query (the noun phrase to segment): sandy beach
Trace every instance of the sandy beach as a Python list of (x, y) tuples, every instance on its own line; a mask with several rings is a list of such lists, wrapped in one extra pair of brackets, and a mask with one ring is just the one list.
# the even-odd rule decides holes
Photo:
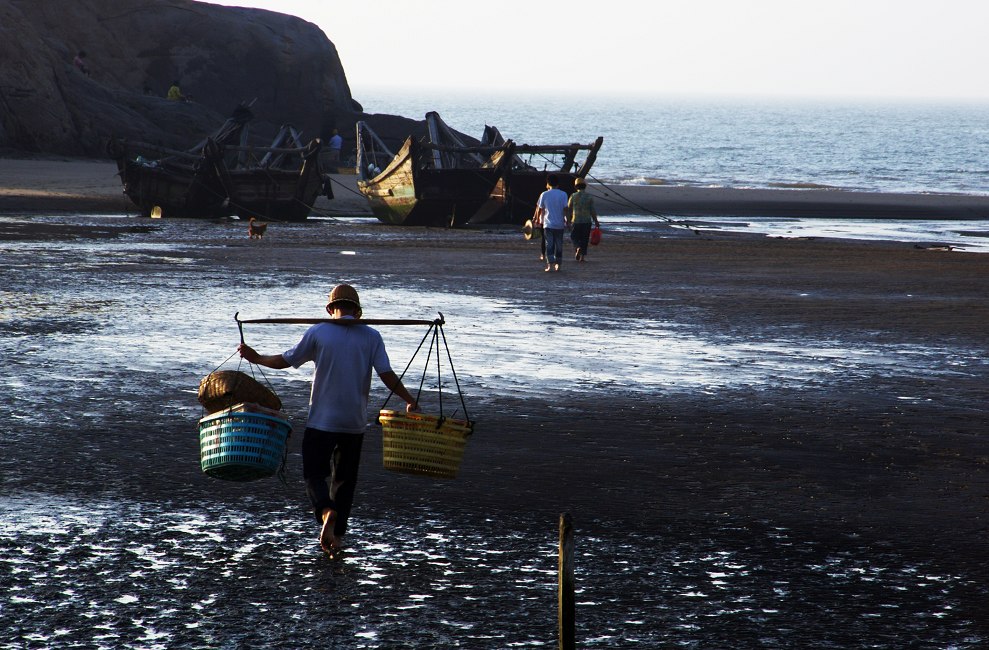
[[(598, 198), (598, 207), (602, 215), (629, 214), (653, 214), (688, 217), (707, 216), (763, 216), (865, 218), (989, 219), (989, 197), (946, 194), (893, 194), (814, 189), (744, 189), (692, 187), (605, 185), (592, 183), (591, 190)], [(0, 214), (62, 212), (86, 214), (111, 213), (135, 213), (135, 207), (123, 194), (115, 163), (109, 161), (0, 158)], [(334, 199), (319, 198), (315, 206), (316, 213), (332, 216), (370, 215), (366, 200), (356, 192), (356, 176), (350, 174), (333, 174)]]
[[(568, 263), (560, 274), (543, 273), (533, 244), (511, 229), (450, 230), (385, 227), (374, 220), (272, 225), (264, 241), (251, 241), (237, 222), (189, 225), (138, 220), (77, 224), (70, 219), (36, 223), (29, 217), (7, 219), (0, 229), (0, 247), (6, 242), (67, 242), (83, 237), (146, 244), (133, 263), (113, 263), (112, 274), (163, 296), (198, 291), (204, 274), (213, 282), (243, 282), (245, 304), (305, 282), (348, 280), (363, 289), (442, 297), (458, 310), (450, 322), (480, 342), (461, 352), (477, 429), (458, 480), (414, 485), (375, 464), (381, 442), (369, 436), (358, 517), (415, 504), (436, 513), (457, 512), (478, 525), (493, 521), (501, 532), (571, 511), (584, 539), (669, 530), (684, 544), (730, 525), (741, 536), (780, 528), (832, 548), (869, 548), (954, 571), (984, 586), (989, 520), (989, 413), (986, 409), (989, 337), (989, 254), (927, 250), (906, 243), (789, 239), (693, 232), (659, 223), (647, 231), (611, 232), (584, 264)], [(867, 213), (984, 216), (989, 199), (946, 196), (902, 196), (647, 187), (620, 189), (649, 211), (684, 214), (795, 212), (841, 217)], [(42, 484), (60, 493), (100, 493), (108, 488), (90, 477), (132, 473), (131, 429), (101, 427), (101, 415), (59, 434), (59, 474), (51, 476), (49, 459), (37, 456), (28, 423), (19, 422), (5, 454), (17, 471), (5, 471), (4, 487), (10, 494)], [(0, 159), (0, 215), (129, 212), (112, 163)], [(178, 500), (188, 491), (235, 503), (251, 488), (215, 490), (192, 463), (177, 460), (154, 467), (137, 483), (118, 481), (114, 489)], [(187, 444), (189, 423), (170, 420), (158, 402), (135, 397), (122, 412), (125, 422), (154, 433), (157, 457), (179, 458)], [(188, 403), (192, 377), (117, 365), (113, 383), (134, 390), (153, 381), (163, 404)], [(517, 365), (535, 355), (544, 368), (520, 375), (471, 377), (471, 367), (512, 363), (506, 359), (485, 359), (485, 343), (513, 339)], [(318, 208), (336, 216), (367, 214), (362, 202), (341, 189), (354, 178), (342, 174), (336, 200)], [(986, 591), (973, 588), (954, 614), (974, 619), (989, 606)], [(304, 419), (304, 388), (285, 383), (293, 418)], [(3, 274), (40, 283), (49, 271), (10, 264)], [(18, 331), (17, 286), (7, 294), (9, 326)], [(186, 368), (205, 368), (218, 359), (188, 352)], [(518, 330), (529, 312), (543, 315), (536, 331)], [(92, 410), (86, 397), (65, 399), (61, 408)], [(107, 298), (107, 309), (129, 314), (124, 297)], [(580, 345), (599, 367), (580, 371)], [(490, 303), (499, 307), (482, 318), (470, 305)], [(659, 369), (679, 354), (679, 371)], [(167, 266), (157, 257), (174, 248), (174, 261)], [(295, 483), (272, 494), (298, 496)], [(221, 299), (203, 290), (203, 307)]]

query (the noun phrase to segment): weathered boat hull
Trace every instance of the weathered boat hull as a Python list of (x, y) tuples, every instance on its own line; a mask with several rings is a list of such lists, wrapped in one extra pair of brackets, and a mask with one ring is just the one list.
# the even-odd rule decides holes
[[(304, 147), (296, 128), (284, 124), (270, 147), (248, 147), (246, 126), (253, 117), (248, 104), (242, 103), (216, 132), (188, 151), (176, 151), (145, 143), (131, 143), (115, 140), (108, 142), (107, 152), (116, 161), (126, 194), (140, 209), (142, 214), (166, 217), (211, 218), (236, 214), (244, 218), (255, 217), (273, 221), (286, 220), (301, 221), (307, 218), (317, 197), (323, 192), (325, 185), (319, 159), (321, 144), (317, 138)], [(157, 160), (132, 155), (139, 150), (145, 156), (160, 156)]]
[(125, 194), (137, 206), (143, 216), (156, 216), (180, 218), (214, 218), (225, 215), (224, 203), (227, 196), (218, 177), (213, 171), (211, 166), (200, 161), (195, 164), (186, 165), (152, 162), (129, 159), (125, 153), (115, 158)]
[[(496, 185), (485, 202), (471, 218), (470, 224), (505, 224), (522, 225), (528, 219), (532, 218), (540, 194), (547, 189), (548, 171), (512, 171), (505, 174)], [(571, 195), (574, 190), (574, 183), (578, 175), (574, 173), (551, 172), (556, 174), (559, 180), (558, 188)]]
[(218, 154), (212, 158), (216, 161), (217, 173), (229, 202), (228, 210), (244, 219), (255, 217), (268, 221), (306, 221), (317, 198), (324, 190), (324, 181), (319, 160), (320, 142), (314, 139), (303, 154), (303, 162), (299, 168), (228, 168), (223, 162), (223, 156)]
[[(498, 181), (495, 177), (479, 180), (476, 174), (459, 174), (446, 170), (442, 176), (423, 174), (417, 186), (407, 185), (394, 185), (386, 190), (377, 185), (359, 183), (360, 190), (364, 194), (375, 217), (384, 223), (392, 225), (445, 227), (464, 226), (486, 201), (485, 192)], [(452, 192), (450, 188), (455, 188), (458, 192)]]
[(422, 145), (410, 136), (384, 170), (377, 171), (370, 179), (365, 177), (358, 180), (358, 189), (367, 199), (373, 214), (382, 222), (392, 225), (454, 227), (466, 225), (472, 216), (484, 205), (503, 172), (506, 161), (503, 151), (494, 156), (490, 166), (464, 169), (424, 169)]
[[(593, 143), (586, 145), (575, 144), (555, 145), (516, 145), (515, 150), (516, 156), (490, 194), (489, 199), (469, 221), (473, 224), (490, 223), (520, 225), (533, 216), (539, 195), (547, 189), (547, 180), (550, 174), (555, 174), (559, 180), (558, 188), (570, 194), (574, 192), (574, 183), (577, 178), (586, 178), (603, 143), (603, 137), (598, 137)], [(558, 159), (560, 164), (552, 168), (538, 169), (523, 162), (521, 156), (537, 156), (547, 160)], [(496, 145), (505, 140), (495, 127), (487, 126), (481, 143)], [(577, 157), (581, 151), (586, 152), (584, 161), (578, 164)]]

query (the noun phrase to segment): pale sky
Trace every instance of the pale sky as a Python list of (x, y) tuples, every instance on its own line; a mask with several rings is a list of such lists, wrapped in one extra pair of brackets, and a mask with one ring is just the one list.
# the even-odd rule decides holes
[(555, 2), (540, 0), (248, 0), (212, 0), (216, 4), (257, 7), (295, 15), (319, 26), (336, 46), (355, 98), (363, 91), (384, 88), (455, 89), (534, 92), (541, 88), (587, 93), (677, 95), (737, 95), (940, 100), (945, 99), (989, 100), (989, 47), (985, 33), (989, 25), (989, 2), (982, 0), (610, 0)]

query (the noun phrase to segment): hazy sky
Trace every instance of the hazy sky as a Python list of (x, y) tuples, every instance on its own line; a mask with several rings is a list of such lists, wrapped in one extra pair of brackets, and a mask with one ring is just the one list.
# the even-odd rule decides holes
[(364, 89), (414, 87), (533, 91), (542, 88), (623, 93), (951, 99), (960, 98), (989, 100), (989, 47), (985, 31), (989, 26), (989, 2), (978, 0), (612, 0), (555, 2), (542, 0), (373, 0), (220, 0), (217, 4), (258, 7), (295, 15), (318, 25), (336, 46), (355, 97)]

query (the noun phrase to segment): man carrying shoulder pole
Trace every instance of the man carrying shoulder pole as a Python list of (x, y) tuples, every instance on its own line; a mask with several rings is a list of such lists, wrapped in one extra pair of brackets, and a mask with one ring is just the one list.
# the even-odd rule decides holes
[[(303, 474), (309, 499), (315, 516), (321, 525), (319, 539), (321, 548), (333, 557), (341, 550), (353, 504), (364, 432), (367, 426), (367, 406), (373, 369), (387, 388), (406, 402), (408, 412), (419, 410), (416, 401), (392, 370), (382, 337), (378, 331), (364, 324), (342, 326), (331, 323), (319, 323), (310, 327), (295, 346), (281, 354), (263, 355), (242, 342), (238, 349), (241, 357), (249, 362), (274, 369), (297, 368), (311, 360), (315, 365), (307, 423), (302, 444)], [(362, 311), (357, 291), (351, 285), (339, 284), (329, 295), (326, 309), (332, 319), (359, 319)]]

